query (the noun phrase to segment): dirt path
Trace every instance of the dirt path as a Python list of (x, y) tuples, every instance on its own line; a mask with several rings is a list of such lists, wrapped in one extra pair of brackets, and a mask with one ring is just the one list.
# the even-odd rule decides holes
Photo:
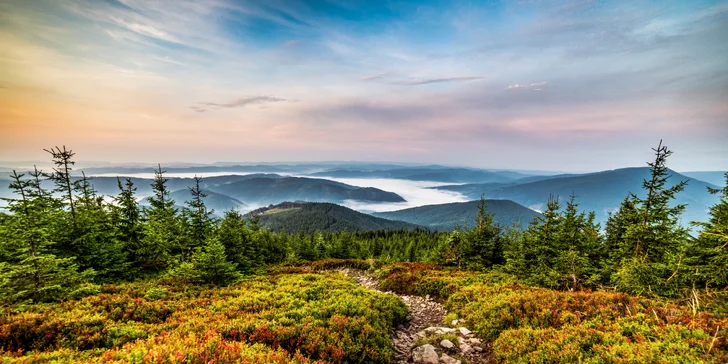
[[(412, 363), (412, 346), (417, 338), (416, 334), (428, 327), (437, 326), (443, 326), (443, 319), (447, 312), (441, 304), (427, 297), (399, 295), (407, 306), (410, 312), (407, 323), (398, 326), (392, 336), (392, 340), (394, 344), (397, 355), (395, 361), (397, 363)], [(357, 281), (362, 286), (372, 290), (388, 294), (394, 294), (394, 293), (381, 291), (378, 280), (374, 277), (358, 270), (344, 269), (343, 272)]]
[[(424, 345), (413, 350), (413, 345), (417, 339), (441, 333), (456, 333), (460, 338), (458, 343), (454, 343), (457, 350), (448, 352), (451, 354), (456, 353), (458, 357), (465, 359), (467, 363), (490, 363), (494, 362), (489, 346), (480, 344), (480, 340), (476, 338), (466, 329), (461, 333), (461, 329), (447, 328), (443, 320), (447, 313), (443, 306), (429, 297), (402, 295), (397, 295), (404, 301), (410, 312), (407, 323), (397, 326), (391, 336), (396, 352), (395, 363), (459, 363), (462, 362), (443, 353), (447, 350), (439, 346)], [(356, 280), (358, 284), (372, 290), (387, 294), (395, 294), (391, 292), (383, 292), (380, 288), (377, 278), (361, 270), (343, 269), (340, 271)], [(432, 349), (428, 360), (426, 351)]]

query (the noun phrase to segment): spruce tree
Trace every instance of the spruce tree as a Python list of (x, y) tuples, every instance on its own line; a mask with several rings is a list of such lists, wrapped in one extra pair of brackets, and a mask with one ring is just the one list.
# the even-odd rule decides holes
[(103, 201), (103, 196), (99, 196), (84, 173), (82, 173), (82, 177), (73, 182), (73, 189), (76, 194), (76, 232), (73, 238), (73, 245), (76, 249), (76, 260), (82, 269), (93, 268), (97, 273), (99, 277), (109, 280), (119, 278), (126, 270), (126, 260), (122, 245), (115, 237), (110, 207)]
[(502, 229), (494, 220), (494, 215), (487, 212), (487, 207), (484, 196), (481, 197), (478, 207), (475, 227), (468, 232), (465, 238), (467, 242), (464, 248), (465, 259), (470, 269), (489, 269), (496, 265), (499, 265), (503, 263), (502, 239), (501, 234)]
[(201, 280), (205, 283), (220, 285), (227, 285), (234, 282), (241, 277), (237, 270), (236, 264), (228, 261), (224, 245), (215, 237), (208, 239), (204, 247), (196, 252), (193, 257), (193, 262)]
[(247, 226), (245, 217), (238, 211), (231, 210), (226, 212), (220, 223), (217, 233), (217, 238), (223, 244), (229, 260), (237, 265), (238, 270), (244, 273), (249, 273), (256, 265), (261, 263), (258, 260), (258, 254), (252, 240), (252, 234)]
[(73, 159), (75, 152), (66, 149), (64, 144), (62, 151), (58, 146), (48, 149), (43, 149), (52, 156), (52, 160), (56, 167), (53, 168), (53, 173), (49, 176), (56, 186), (55, 191), (61, 193), (64, 199), (69, 206), (74, 227), (76, 222), (74, 196), (72, 191), (73, 189), (73, 185), (71, 179), (71, 172), (75, 163)]
[(616, 242), (617, 250), (627, 256), (622, 259), (612, 279), (618, 288), (632, 293), (672, 295), (677, 292), (681, 278), (676, 276), (680, 271), (689, 235), (687, 229), (680, 225), (680, 217), (685, 208), (683, 204), (672, 204), (676, 194), (683, 190), (688, 181), (681, 181), (668, 188), (669, 172), (665, 162), (672, 153), (661, 141), (658, 147), (653, 149), (655, 156), (654, 162), (649, 162), (651, 176), (643, 181), (644, 199), (633, 193), (629, 197), (631, 205), (634, 209), (619, 212), (624, 223), (623, 232)]
[(562, 214), (562, 225), (555, 249), (557, 254), (554, 267), (564, 278), (563, 286), (575, 291), (585, 283), (591, 283), (598, 280), (598, 274), (600, 270), (599, 264), (602, 259), (602, 245), (599, 225), (594, 222), (595, 218), (594, 212), (590, 212), (588, 216), (583, 212), (579, 212), (576, 197), (573, 193)]
[(200, 184), (202, 179), (196, 176), (194, 177), (195, 185), (188, 188), (191, 195), (191, 199), (185, 202), (185, 208), (183, 208), (183, 216), (185, 224), (186, 236), (182, 244), (181, 251), (182, 260), (188, 260), (195, 249), (203, 245), (208, 236), (211, 232), (213, 227), (213, 210), (208, 210), (203, 199), (208, 195), (202, 191)]
[[(2, 241), (2, 250), (7, 260), (0, 264), (0, 300), (8, 302), (28, 301), (33, 302), (61, 300), (82, 283), (92, 278), (94, 273), (91, 269), (79, 274), (73, 258), (60, 258), (52, 254), (52, 248), (56, 243), (50, 227), (54, 219), (59, 219), (63, 212), (48, 192), (33, 180), (24, 180), (24, 175), (13, 172), (10, 187), (19, 197), (3, 199), (8, 202), (8, 209), (12, 214), (3, 218)], [(36, 168), (35, 172), (36, 178), (39, 174)]]
[(702, 229), (699, 236), (694, 243), (695, 247), (689, 264), (691, 267), (690, 271), (694, 271), (695, 277), (692, 278), (693, 282), (705, 288), (711, 288), (723, 289), (728, 288), (728, 171), (725, 175), (725, 186), (721, 189), (708, 188), (709, 193), (719, 195), (720, 201), (710, 208), (710, 217), (708, 221), (695, 223)]
[(144, 217), (146, 221), (140, 246), (134, 254), (137, 258), (137, 267), (146, 272), (158, 272), (167, 268), (172, 259), (171, 253), (174, 248), (179, 248), (181, 230), (173, 200), (170, 197), (166, 184), (169, 180), (164, 177), (164, 172), (159, 164), (152, 186), (153, 194), (149, 199), (150, 207), (144, 209)]

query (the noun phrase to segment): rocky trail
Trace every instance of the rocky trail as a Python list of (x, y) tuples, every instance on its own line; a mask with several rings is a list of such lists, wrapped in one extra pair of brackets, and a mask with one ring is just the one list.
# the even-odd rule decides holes
[[(429, 297), (398, 295), (409, 308), (410, 314), (406, 323), (398, 326), (390, 335), (396, 351), (395, 363), (449, 364), (466, 363), (494, 363), (490, 347), (474, 337), (473, 333), (464, 326), (464, 320), (453, 320), (448, 327), (444, 322), (447, 312), (442, 305)], [(356, 280), (363, 287), (386, 294), (396, 294), (381, 291), (377, 278), (360, 270), (346, 269), (340, 271)]]

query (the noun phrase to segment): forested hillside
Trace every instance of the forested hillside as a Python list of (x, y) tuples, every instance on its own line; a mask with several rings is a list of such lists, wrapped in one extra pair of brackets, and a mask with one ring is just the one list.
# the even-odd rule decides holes
[[(205, 206), (219, 216), (222, 216), (223, 213), (229, 210), (238, 210), (245, 209), (247, 205), (241, 201), (225, 195), (203, 189), (202, 191), (206, 196), (201, 199), (205, 204)], [(183, 208), (183, 203), (190, 198), (190, 192), (189, 187), (181, 190), (177, 190), (170, 193), (170, 198), (177, 202), (176, 208)], [(146, 198), (140, 201), (140, 205), (145, 206), (151, 205), (150, 198)]]
[(316, 232), (327, 232), (391, 230), (417, 229), (421, 226), (400, 221), (395, 221), (364, 214), (345, 207), (330, 203), (295, 203), (288, 202), (252, 211), (250, 214), (255, 216), (261, 225), (275, 232), (283, 232), (312, 234)]
[[(388, 212), (375, 213), (372, 215), (388, 219), (405, 221), (411, 223), (442, 231), (450, 231), (458, 227), (472, 226), (475, 222), (479, 209), (479, 201), (471, 201), (462, 203), (454, 203), (424, 206)], [(494, 214), (494, 221), (501, 226), (509, 227), (516, 225), (524, 228), (539, 214), (534, 211), (509, 200), (489, 200), (485, 200), (487, 211)]]

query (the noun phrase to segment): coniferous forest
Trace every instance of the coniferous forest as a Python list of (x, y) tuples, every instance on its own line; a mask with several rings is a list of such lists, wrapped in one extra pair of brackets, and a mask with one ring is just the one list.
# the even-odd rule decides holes
[[(395, 358), (388, 331), (406, 321), (407, 309), (399, 298), (358, 287), (348, 278), (331, 270), (339, 268), (364, 269), (377, 276), (383, 289), (403, 294), (433, 297), (449, 308), (449, 318), (467, 321), (479, 339), (489, 343), (492, 357), (503, 362), (719, 362), (728, 360), (728, 290), (728, 173), (725, 187), (708, 191), (721, 197), (706, 221), (693, 222), (696, 234), (680, 223), (685, 206), (672, 202), (689, 181), (668, 185), (667, 161), (672, 152), (660, 142), (649, 165), (651, 174), (643, 183), (644, 195), (628, 194), (603, 227), (595, 221), (594, 212), (580, 210), (578, 196), (551, 196), (546, 209), (526, 226), (503, 226), (497, 223), (482, 198), (473, 227), (440, 232), (423, 229), (297, 233), (272, 232), (260, 224), (260, 215), (226, 211), (219, 217), (206, 207), (199, 177), (184, 202), (171, 200), (163, 167), (157, 167), (148, 206), (140, 207), (131, 179), (118, 179), (118, 195), (101, 197), (93, 188), (93, 178), (72, 179), (76, 153), (62, 146), (47, 150), (56, 168), (46, 171), (13, 172), (10, 187), (16, 196), (7, 200), (7, 212), (0, 215), (0, 296), (3, 314), (0, 318), (0, 349), (7, 362), (83, 361), (132, 362), (389, 362)], [(45, 180), (53, 181), (52, 191), (43, 187)]]

